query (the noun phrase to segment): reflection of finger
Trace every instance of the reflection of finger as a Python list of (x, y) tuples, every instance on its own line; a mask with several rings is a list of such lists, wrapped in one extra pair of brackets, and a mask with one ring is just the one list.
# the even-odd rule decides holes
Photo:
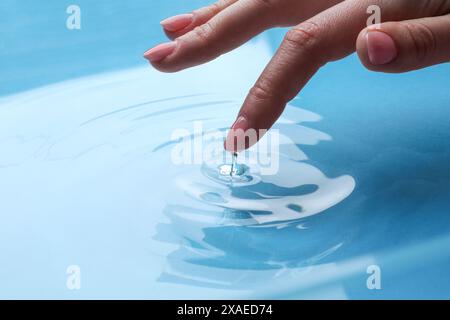
[(357, 48), (358, 54), (363, 64), (370, 70), (388, 72), (404, 72), (422, 68), (441, 63), (450, 61), (450, 15), (429, 18), (425, 18), (396, 22), (390, 22), (381, 24), (379, 29), (371, 28), (367, 28), (360, 33), (357, 42)]

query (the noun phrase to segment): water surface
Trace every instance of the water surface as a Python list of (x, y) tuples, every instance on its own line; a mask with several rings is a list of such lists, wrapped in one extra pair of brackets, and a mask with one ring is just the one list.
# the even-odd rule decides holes
[[(66, 47), (44, 52), (69, 34), (56, 30), (39, 52), (48, 57), (26, 72), (16, 53), (25, 49), (10, 37), (8, 48), (0, 54), (11, 61), (1, 79), (3, 93), (17, 93), (0, 97), (0, 297), (7, 298), (359, 298), (448, 298), (450, 279), (448, 275), (450, 238), (450, 177), (449, 66), (445, 65), (403, 75), (374, 74), (363, 70), (354, 56), (325, 67), (290, 105), (275, 126), (280, 133), (281, 148), (273, 156), (280, 161), (276, 175), (264, 175), (259, 164), (246, 163), (244, 178), (231, 181), (218, 175), (218, 165), (210, 161), (190, 164), (175, 164), (171, 154), (181, 141), (172, 138), (174, 131), (184, 129), (189, 133), (187, 140), (195, 138), (195, 125), (201, 123), (207, 146), (220, 147), (223, 141), (208, 134), (215, 131), (224, 132), (232, 122), (248, 90), (273, 53), (273, 44), (282, 36), (263, 35), (237, 51), (207, 65), (174, 74), (162, 74), (148, 67), (140, 57), (144, 40), (129, 40), (129, 48), (115, 51), (95, 69), (88, 68), (85, 61), (101, 56), (101, 48), (91, 42), (76, 54)], [(67, 290), (66, 270), (69, 265), (79, 265), (82, 271), (82, 289), (77, 291)], [(367, 268), (377, 264), (382, 270), (382, 290), (374, 291), (366, 288)], [(107, 11), (99, 4), (84, 7), (114, 17), (124, 10), (120, 5), (114, 5)], [(77, 35), (79, 41), (98, 38), (88, 24), (85, 32)], [(65, 64), (66, 59), (73, 59), (73, 65), (61, 70), (55, 63)], [(60, 20), (56, 17), (48, 24), (34, 21), (35, 25), (49, 27)], [(169, 15), (168, 9), (161, 7), (151, 15)], [(120, 21), (108, 22), (113, 30), (123, 28)], [(130, 12), (124, 19), (138, 30)], [(10, 16), (28, 12), (16, 6)], [(261, 157), (261, 150), (250, 150), (250, 157)], [(116, 36), (101, 38), (116, 45)], [(162, 36), (150, 35), (151, 41), (158, 42)], [(74, 71), (79, 64), (89, 69)], [(135, 37), (141, 37), (146, 31), (141, 29)], [(17, 26), (17, 32), (28, 33)]]

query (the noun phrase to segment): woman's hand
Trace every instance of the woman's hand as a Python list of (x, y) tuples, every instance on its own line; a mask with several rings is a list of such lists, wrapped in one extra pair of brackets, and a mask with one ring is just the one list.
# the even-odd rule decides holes
[[(281, 114), (288, 102), (293, 99), (319, 68), (328, 62), (344, 58), (356, 50), (363, 64), (370, 70), (386, 72), (404, 72), (450, 61), (450, 0), (245, 0), (221, 0), (211, 6), (197, 10), (192, 13), (170, 18), (161, 23), (167, 34), (174, 41), (157, 46), (147, 51), (144, 55), (156, 69), (166, 72), (173, 72), (207, 62), (239, 46), (266, 29), (279, 26), (294, 26), (286, 35), (282, 44), (247, 96), (232, 129), (269, 129)], [(367, 8), (372, 5), (377, 5), (381, 10), (382, 25), (367, 27)], [(251, 146), (252, 142), (245, 145), (235, 143), (235, 137), (231, 132), (225, 144), (225, 148), (230, 151), (240, 151)]]

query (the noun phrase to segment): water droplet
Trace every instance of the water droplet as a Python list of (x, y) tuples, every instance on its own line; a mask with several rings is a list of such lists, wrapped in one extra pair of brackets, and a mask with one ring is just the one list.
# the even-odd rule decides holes
[(219, 167), (219, 171), (220, 175), (224, 176), (228, 176), (232, 177), (236, 176), (240, 176), (244, 175), (248, 168), (244, 165), (240, 164), (237, 163), (237, 153), (233, 153), (232, 158), (232, 163), (230, 164), (224, 164), (220, 166)]
[(245, 165), (235, 164), (236, 165), (230, 164), (224, 164), (218, 167), (220, 175), (225, 176), (232, 176), (230, 177), (238, 176), (242, 176), (246, 171), (246, 167)]

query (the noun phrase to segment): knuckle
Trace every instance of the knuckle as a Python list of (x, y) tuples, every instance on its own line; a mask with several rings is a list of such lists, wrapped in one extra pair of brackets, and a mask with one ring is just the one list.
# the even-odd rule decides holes
[(208, 8), (212, 15), (215, 15), (219, 13), (222, 9), (224, 5), (224, 0), (220, 0), (210, 5)]
[(194, 11), (193, 12), (198, 15), (202, 17), (206, 15), (207, 18), (210, 18), (216, 15), (222, 11), (227, 7), (233, 3), (237, 1), (238, 0), (217, 0), (217, 1), (202, 8)]
[(206, 23), (196, 27), (193, 30), (193, 32), (196, 38), (202, 42), (202, 43), (207, 44), (211, 38), (211, 37), (213, 33), (213, 27), (212, 27), (210, 22), (206, 22)]
[(433, 32), (429, 27), (425, 25), (420, 23), (402, 22), (403, 26), (406, 30), (409, 36), (414, 48), (413, 54), (417, 60), (417, 61), (422, 62), (435, 53), (437, 44), (436, 43), (436, 38)]
[(217, 1), (211, 4), (208, 8), (211, 12), (211, 13), (215, 15), (216, 14), (223, 10), (230, 5), (239, 0), (217, 0)]
[(310, 21), (306, 21), (289, 30), (286, 35), (284, 40), (287, 45), (291, 48), (297, 50), (301, 50), (308, 51), (313, 50), (318, 43), (319, 42), (320, 28), (316, 23)]
[(286, 103), (289, 99), (284, 91), (280, 90), (276, 90), (273, 86), (272, 81), (268, 78), (263, 77), (258, 80), (250, 90), (249, 94), (254, 100), (259, 101), (281, 102)]
[(263, 83), (257, 82), (250, 90), (250, 95), (256, 99), (258, 101), (265, 100), (269, 100), (273, 98), (273, 95), (270, 89)]

